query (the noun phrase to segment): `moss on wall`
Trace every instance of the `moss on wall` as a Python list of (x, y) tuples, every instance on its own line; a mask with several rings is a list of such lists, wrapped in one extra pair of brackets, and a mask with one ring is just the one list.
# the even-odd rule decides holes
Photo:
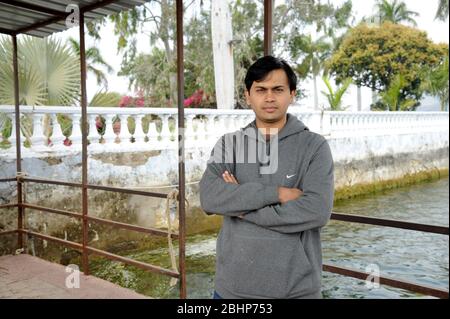
[(403, 177), (396, 179), (385, 180), (364, 184), (357, 184), (350, 186), (342, 187), (335, 189), (335, 195), (334, 202), (342, 201), (361, 196), (365, 196), (378, 193), (387, 190), (408, 186), (423, 182), (430, 182), (448, 176), (448, 168), (445, 169), (435, 169), (427, 171), (418, 172), (418, 173), (404, 175)]

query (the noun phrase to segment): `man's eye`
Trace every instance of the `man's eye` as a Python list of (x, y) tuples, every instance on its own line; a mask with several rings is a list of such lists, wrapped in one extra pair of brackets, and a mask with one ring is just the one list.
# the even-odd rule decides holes
[(277, 91), (275, 92), (281, 92), (285, 91), (281, 88), (279, 88), (275, 90)]

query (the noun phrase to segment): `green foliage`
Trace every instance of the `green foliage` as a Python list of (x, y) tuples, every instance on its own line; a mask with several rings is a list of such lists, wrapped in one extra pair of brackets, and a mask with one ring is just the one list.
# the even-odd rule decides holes
[(449, 0), (439, 0), (439, 3), (435, 18), (435, 19), (440, 20), (444, 22), (448, 19), (449, 13)]
[(328, 77), (327, 76), (323, 76), (322, 78), (327, 88), (328, 92), (323, 92), (322, 90), (322, 94), (327, 98), (329, 105), (329, 109), (333, 111), (339, 111), (344, 110), (349, 107), (343, 107), (342, 104), (342, 99), (349, 86), (352, 82), (352, 79), (346, 79), (341, 86), (340, 86), (335, 89), (333, 89), (333, 88)]
[(416, 12), (408, 10), (406, 4), (402, 1), (394, 0), (390, 1), (386, 0), (378, 0), (376, 7), (378, 12), (376, 17), (380, 19), (380, 23), (386, 22), (390, 22), (396, 24), (398, 24), (402, 22), (406, 22), (416, 26), (417, 24), (413, 17), (419, 16), (420, 15)]
[(419, 104), (413, 99), (402, 99), (402, 92), (407, 84), (405, 77), (401, 74), (397, 74), (394, 78), (389, 87), (386, 91), (380, 93), (381, 99), (384, 105), (386, 105), (390, 111), (408, 111), (413, 110)]
[[(300, 78), (303, 79), (311, 77), (316, 84), (316, 79), (325, 68), (325, 61), (329, 58), (333, 51), (340, 44), (342, 36), (340, 33), (348, 28), (351, 22), (352, 5), (351, 1), (346, 1), (339, 6), (334, 6), (331, 2), (325, 3), (319, 2), (312, 0), (290, 0), (276, 8), (275, 13), (275, 21), (274, 32), (275, 46), (283, 50), (288, 52), (293, 68)], [(314, 89), (314, 101), (315, 107), (318, 107), (318, 96), (317, 87), (315, 84)], [(310, 30), (312, 27), (316, 34), (313, 38)], [(281, 56), (286, 52), (280, 52)]]
[[(113, 71), (112, 67), (104, 60), (100, 53), (100, 50), (96, 47), (89, 47), (86, 51), (85, 55), (86, 59), (87, 71), (93, 73), (95, 76), (97, 81), (97, 85), (101, 85), (102, 83), (105, 88), (109, 87), (108, 86), (108, 82), (105, 74), (101, 68), (106, 68), (107, 73), (112, 73)], [(71, 37), (70, 37), (67, 42), (75, 54), (79, 57), (80, 55), (80, 49), (78, 41)]]
[[(32, 105), (71, 105), (75, 103), (78, 98), (80, 82), (79, 69), (79, 60), (71, 51), (68, 47), (64, 45), (58, 40), (51, 38), (42, 39), (27, 36), (19, 39), (18, 44), (19, 86), (19, 100), (21, 104)], [(12, 57), (12, 41), (8, 38), (0, 38), (0, 104), (14, 104), (14, 83)]]
[(445, 111), (447, 106), (449, 105), (449, 59), (448, 54), (444, 61), (436, 67), (432, 68), (424, 69), (423, 76), (422, 89), (427, 93), (431, 95), (439, 98), (440, 102), (440, 107), (441, 111)]
[(365, 24), (361, 24), (350, 30), (339, 49), (333, 55), (327, 63), (327, 67), (331, 75), (335, 75), (338, 82), (350, 77), (357, 86), (365, 86), (377, 91), (381, 92), (389, 89), (396, 76), (401, 73), (404, 78), (404, 86), (401, 91), (400, 101), (412, 100), (419, 101), (423, 92), (421, 88), (422, 77), (421, 73), (423, 68), (435, 67), (441, 63), (445, 57), (448, 50), (448, 45), (432, 43), (427, 37), (426, 33), (409, 27), (385, 22), (381, 27), (370, 27)]
[(187, 24), (185, 28), (186, 35), (185, 56), (185, 96), (190, 96), (199, 89), (203, 90), (206, 95), (211, 96), (215, 96), (215, 87), (213, 55), (211, 32), (211, 18), (209, 13), (204, 10), (201, 10), (198, 16), (194, 16)]
[(100, 107), (114, 107), (118, 106), (121, 99), (121, 94), (114, 92), (98, 91), (94, 96), (91, 101), (90, 100), (89, 106)]
[(170, 99), (170, 67), (166, 62), (165, 52), (155, 46), (152, 50), (151, 54), (140, 54), (132, 61), (122, 68), (118, 75), (129, 76), (130, 87), (133, 87), (137, 91), (142, 91), (149, 106), (156, 107), (168, 107), (167, 101)]
[(233, 50), (235, 78), (235, 97), (239, 105), (244, 106), (246, 105), (244, 96), (245, 88), (244, 80), (247, 70), (250, 65), (264, 54), (263, 41), (263, 13), (261, 1), (241, 0), (237, 0), (231, 4), (233, 38), (239, 41), (233, 46)]

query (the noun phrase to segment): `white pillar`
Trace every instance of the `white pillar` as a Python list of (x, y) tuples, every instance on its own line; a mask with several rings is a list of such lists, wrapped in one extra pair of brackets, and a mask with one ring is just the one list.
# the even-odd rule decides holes
[(150, 148), (153, 149), (160, 149), (161, 147), (159, 140), (159, 134), (156, 128), (156, 123), (155, 121), (151, 121), (149, 124), (148, 135), (147, 133), (148, 139), (148, 143), (150, 144)]
[(193, 127), (193, 120), (195, 116), (194, 114), (187, 114), (186, 117), (185, 127), (186, 127), (185, 135), (185, 139), (186, 143), (185, 143), (187, 147), (190, 147), (195, 145), (195, 133)]
[(211, 25), (215, 81), (217, 108), (220, 109), (234, 109), (234, 66), (232, 40), (233, 40), (232, 31), (231, 15), (228, 0), (224, 0), (222, 1), (211, 1)]
[(100, 137), (98, 132), (97, 129), (97, 125), (96, 127), (97, 121), (96, 123), (97, 115), (95, 114), (91, 114), (88, 116), (89, 124), (89, 135), (88, 133), (89, 146), (91, 146), (97, 144), (98, 146)]
[(116, 137), (117, 137), (113, 129), (113, 119), (115, 116), (115, 114), (106, 114), (105, 117), (105, 131), (103, 137), (105, 144), (110, 144), (115, 143)]
[(162, 122), (161, 137), (161, 142), (164, 148), (169, 148), (169, 144), (171, 143), (171, 134), (169, 126), (169, 116), (171, 115), (165, 114), (161, 115), (160, 116)]
[[(16, 145), (16, 128), (15, 113), (11, 113), (7, 115), (11, 120), (11, 133), (9, 139), (10, 144), (13, 149)], [(21, 135), (21, 141), (23, 144), (23, 139)]]
[(81, 114), (77, 113), (73, 114), (70, 115), (70, 116), (72, 120), (72, 133), (70, 137), (69, 137), (72, 142), (72, 145), (79, 144), (81, 144), (82, 136), (82, 134), (80, 124)]
[(31, 113), (32, 119), (33, 131), (32, 135), (30, 139), (32, 148), (37, 148), (48, 145), (47, 144), (47, 137), (44, 135), (42, 122), (43, 116), (43, 114), (39, 114), (33, 113), (32, 115)]
[(127, 144), (131, 143), (131, 138), (132, 136), (129, 131), (128, 124), (128, 119), (129, 115), (127, 114), (123, 114), (119, 115), (121, 126), (119, 137), (120, 138), (120, 142), (123, 143)]
[(137, 114), (139, 115), (134, 115), (133, 117), (135, 121), (135, 131), (133, 135), (134, 139), (135, 139), (135, 143), (144, 143), (145, 141), (145, 134), (143, 130), (142, 118), (145, 117), (141, 114)]
[(65, 139), (65, 137), (61, 129), (61, 125), (58, 122), (57, 118), (57, 114), (51, 114), (52, 126), (52, 130), (51, 141), (54, 147), (55, 146), (61, 146), (63, 143)]

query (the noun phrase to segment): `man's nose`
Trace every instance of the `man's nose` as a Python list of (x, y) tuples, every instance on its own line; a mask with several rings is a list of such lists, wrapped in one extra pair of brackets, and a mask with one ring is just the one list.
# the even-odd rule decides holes
[(267, 90), (266, 97), (265, 99), (267, 103), (268, 102), (274, 101), (274, 94), (272, 90)]

